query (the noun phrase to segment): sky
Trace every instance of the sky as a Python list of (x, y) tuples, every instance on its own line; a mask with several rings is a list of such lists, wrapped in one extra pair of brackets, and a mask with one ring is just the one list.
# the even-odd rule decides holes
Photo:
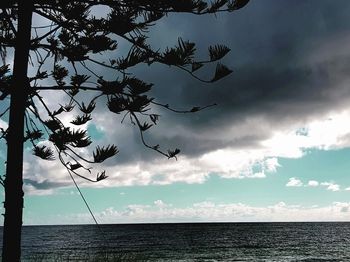
[[(96, 185), (76, 178), (99, 223), (205, 222), (306, 221), (350, 221), (350, 87), (350, 22), (348, 18), (350, 2), (346, 0), (333, 1), (319, 0), (293, 1), (251, 0), (247, 6), (235, 12), (198, 17), (177, 14), (164, 17), (151, 29), (149, 41), (153, 47), (163, 49), (176, 43), (179, 37), (196, 42), (199, 56), (205, 56), (209, 45), (218, 43), (228, 45), (232, 50), (222, 61), (234, 70), (230, 76), (213, 84), (204, 84), (176, 69), (158, 65), (137, 67), (133, 71), (138, 77), (155, 84), (152, 93), (157, 101), (167, 103), (175, 108), (184, 109), (217, 103), (217, 106), (192, 114), (178, 114), (158, 108), (151, 109), (161, 115), (159, 124), (145, 134), (148, 140), (165, 148), (181, 148), (178, 160), (166, 158), (142, 146), (137, 129), (128, 121), (121, 124), (121, 118), (108, 111), (103, 102), (98, 105), (92, 121), (86, 127), (96, 146), (116, 143), (121, 153), (102, 164), (109, 177)], [(44, 161), (31, 155), (31, 147), (25, 145), (24, 179), (25, 199), (24, 224), (81, 224), (94, 222), (63, 166), (57, 161)], [(47, 91), (44, 95), (51, 106), (64, 101), (64, 95)], [(5, 161), (5, 146), (2, 141), (0, 152), (1, 161)], [(0, 127), (7, 127), (7, 118), (0, 119)], [(205, 77), (211, 72), (205, 69), (201, 74)], [(69, 122), (74, 115), (68, 115), (65, 121)], [(4, 165), (0, 165), (0, 173), (4, 173)]]

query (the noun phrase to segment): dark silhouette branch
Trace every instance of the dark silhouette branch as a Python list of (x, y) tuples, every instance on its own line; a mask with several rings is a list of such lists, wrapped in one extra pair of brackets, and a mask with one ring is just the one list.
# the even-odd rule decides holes
[(57, 31), (57, 30), (61, 28), (61, 26), (59, 25), (54, 28), (50, 30), (50, 31), (39, 37), (32, 39), (31, 42), (36, 43), (34, 42), (38, 43), (42, 40), (46, 38)]
[(200, 111), (210, 107), (217, 106), (217, 104), (216, 103), (209, 105), (201, 107), (193, 107), (192, 109), (188, 110), (178, 110), (171, 108), (168, 104), (164, 104), (158, 103), (154, 101), (151, 101), (151, 103), (162, 107), (170, 111), (177, 113), (184, 113), (184, 114), (188, 113), (192, 113)]
[(12, 21), (11, 22), (11, 18), (7, 12), (8, 11), (4, 8), (2, 8), (2, 12), (5, 14), (6, 20), (10, 27), (12, 31), (15, 35), (17, 35), (17, 31)]
[(137, 125), (140, 132), (140, 137), (142, 142), (144, 146), (155, 151), (168, 158), (170, 158), (168, 154), (164, 152), (159, 149), (158, 145), (154, 146), (149, 145), (145, 140), (144, 135), (144, 131), (142, 129), (142, 125), (134, 112), (129, 112), (130, 114), (136, 122)]
[(0, 118), (4, 116), (5, 114), (9, 112), (10, 108), (11, 107), (8, 107), (4, 110), (5, 111), (0, 114)]

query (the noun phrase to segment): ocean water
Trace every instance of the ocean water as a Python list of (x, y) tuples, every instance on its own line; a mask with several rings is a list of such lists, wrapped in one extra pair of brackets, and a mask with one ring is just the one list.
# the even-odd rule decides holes
[(103, 225), (99, 227), (93, 225), (51, 226), (25, 226), (23, 230), (22, 261), (96, 261), (108, 261), (102, 258), (107, 254), (111, 261), (306, 261), (350, 261), (350, 223), (192, 223), (184, 224), (143, 224), (121, 225)]

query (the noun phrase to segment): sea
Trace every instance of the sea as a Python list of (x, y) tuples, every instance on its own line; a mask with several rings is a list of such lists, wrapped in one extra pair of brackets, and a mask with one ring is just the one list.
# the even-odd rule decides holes
[(286, 223), (187, 223), (151, 224), (84, 225), (23, 226), (22, 247), (22, 261), (175, 261), (302, 261), (306, 262), (331, 261), (350, 261), (350, 223), (344, 222), (306, 223)]

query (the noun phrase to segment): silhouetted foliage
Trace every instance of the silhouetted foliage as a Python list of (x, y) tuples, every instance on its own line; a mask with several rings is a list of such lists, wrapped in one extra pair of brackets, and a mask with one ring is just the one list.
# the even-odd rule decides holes
[[(195, 60), (196, 44), (179, 37), (177, 46), (167, 48), (163, 51), (155, 50), (147, 43), (147, 31), (155, 22), (171, 12), (186, 12), (200, 15), (201, 14), (235, 10), (245, 5), (248, 1), (235, 1), (219, 0), (211, 2), (195, 0), (153, 1), (53, 1), (34, 1), (34, 13), (50, 21), (45, 31), (38, 27), (33, 27), (35, 33), (31, 40), (32, 59), (37, 59), (33, 63), (37, 68), (36, 74), (30, 78), (31, 85), (26, 115), (30, 124), (26, 126), (28, 134), (42, 134), (41, 126), (33, 123), (38, 121), (46, 126), (47, 137), (59, 154), (67, 157), (74, 147), (85, 147), (90, 145), (91, 141), (86, 131), (73, 129), (64, 125), (59, 117), (62, 113), (70, 112), (76, 105), (83, 114), (75, 116), (71, 123), (75, 125), (83, 125), (92, 119), (92, 114), (98, 99), (104, 96), (108, 99), (107, 107), (112, 113), (130, 115), (131, 120), (142, 133), (151, 128), (158, 120), (158, 115), (149, 113), (152, 103), (169, 109), (169, 106), (154, 102), (154, 98), (147, 95), (153, 84), (145, 82), (130, 73), (128, 69), (141, 63), (152, 64), (159, 63), (179, 68), (203, 82), (216, 82), (233, 71), (218, 62), (212, 79), (204, 80), (193, 74), (205, 65), (220, 60), (231, 50), (222, 44), (210, 46), (208, 50), (209, 60)], [(16, 39), (14, 22), (17, 18), (16, 1), (7, 1), (3, 6), (0, 16), (4, 18), (1, 23), (0, 40), (1, 54), (5, 61), (7, 48), (14, 47)], [(40, 93), (41, 90), (60, 90), (66, 93), (69, 102), (55, 110), (49, 109)], [(9, 66), (4, 64), (0, 69), (0, 89), (3, 97), (9, 94), (10, 83)], [(34, 154), (44, 159), (49, 158), (48, 153), (53, 150), (46, 146), (36, 146), (42, 136), (30, 140), (34, 148)], [(118, 53), (112, 53), (106, 57), (103, 52), (118, 50), (118, 37), (132, 44), (126, 55), (118, 57)], [(102, 75), (95, 74), (95, 64), (115, 72), (115, 80), (108, 80)], [(97, 95), (85, 104), (75, 98), (81, 91), (95, 91)], [(97, 18), (91, 10), (94, 5), (104, 5), (110, 9), (105, 17)], [(170, 158), (179, 153), (179, 149), (163, 151), (159, 147), (148, 145), (143, 137), (142, 141), (147, 146)], [(103, 162), (106, 158), (98, 157), (94, 154), (93, 159), (84, 162)], [(53, 79), (56, 85), (44, 86), (42, 81)], [(194, 107), (185, 112), (197, 112), (203, 108)], [(146, 120), (140, 122), (139, 117), (148, 116), (151, 123)], [(109, 157), (119, 152), (117, 150), (109, 151)], [(41, 112), (37, 107), (43, 107), (46, 113)], [(85, 159), (75, 159), (78, 164)], [(63, 162), (63, 165), (73, 160), (71, 159)], [(52, 63), (52, 71), (47, 70)], [(106, 148), (116, 148), (112, 145)], [(39, 35), (39, 30), (44, 32)]]
[[(20, 88), (25, 94), (25, 111), (23, 115), (26, 129), (24, 139), (32, 144), (34, 155), (46, 160), (58, 158), (70, 173), (94, 182), (107, 178), (105, 171), (98, 172), (94, 178), (90, 178), (91, 168), (85, 166), (102, 162), (120, 152), (115, 145), (97, 146), (90, 157), (81, 155), (77, 149), (88, 147), (93, 142), (83, 126), (93, 119), (96, 103), (107, 100), (107, 107), (111, 112), (122, 116), (122, 121), (128, 116), (132, 124), (139, 129), (142, 143), (147, 147), (169, 158), (175, 158), (180, 153), (180, 149), (164, 150), (158, 145), (149, 145), (143, 134), (157, 124), (160, 115), (151, 112), (154, 105), (179, 113), (194, 113), (209, 106), (196, 106), (188, 110), (177, 110), (157, 101), (148, 94), (154, 84), (145, 82), (132, 74), (131, 69), (140, 64), (152, 65), (156, 63), (178, 68), (202, 82), (209, 83), (218, 81), (233, 71), (219, 62), (231, 49), (220, 44), (208, 47), (208, 59), (196, 59), (196, 44), (178, 37), (178, 44), (165, 50), (153, 49), (147, 40), (149, 28), (169, 13), (188, 13), (199, 15), (237, 10), (247, 4), (248, 0), (216, 0), (212, 1), (194, 0), (89, 0), (83, 1), (53, 0), (0, 0), (0, 53), (3, 64), (0, 68), (0, 101), (11, 97), (14, 90)], [(12, 71), (6, 61), (8, 52), (14, 48), (17, 53), (20, 40), (24, 42), (30, 55), (29, 63), (37, 70), (34, 75), (28, 77), (28, 85), (14, 86)], [(17, 22), (21, 23), (23, 14), (34, 15), (45, 19), (46, 24), (35, 26), (28, 25), (32, 37), (25, 40), (19, 32), (20, 28), (16, 28)], [(64, 92), (67, 98), (66, 104), (51, 109), (42, 93), (49, 92)], [(212, 77), (203, 80), (196, 74), (204, 65), (217, 63)], [(62, 121), (62, 116), (73, 111), (77, 109), (82, 113), (77, 113), (70, 122), (75, 128)], [(122, 41), (128, 43), (129, 47), (127, 52), (120, 51), (117, 44)], [(108, 69), (112, 79), (100, 74), (96, 67)], [(105, 7), (103, 16), (97, 16), (95, 6)], [(0, 129), (0, 138), (6, 139), (8, 130)], [(95, 94), (89, 99), (81, 95), (85, 91)], [(77, 172), (81, 170), (89, 171), (86, 175)], [(8, 107), (0, 116), (4, 116), (9, 111)], [(9, 148), (12, 141), (7, 141)]]

